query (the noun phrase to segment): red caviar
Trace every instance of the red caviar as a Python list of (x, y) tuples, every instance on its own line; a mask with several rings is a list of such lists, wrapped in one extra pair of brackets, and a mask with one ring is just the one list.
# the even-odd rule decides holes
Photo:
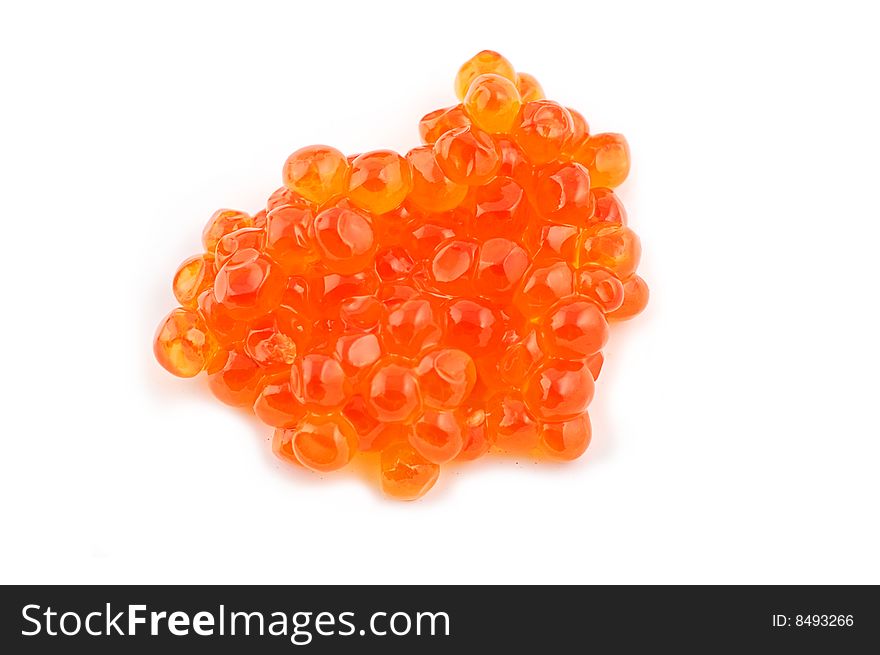
[(392, 498), (418, 499), (436, 483), (442, 468), (500, 451), (568, 461), (582, 456), (593, 435), (588, 412), (613, 323), (640, 314), (649, 300), (648, 286), (636, 272), (642, 249), (615, 188), (625, 181), (630, 167), (629, 145), (619, 133), (593, 133), (581, 113), (547, 99), (536, 77), (516, 70), (501, 54), (486, 50), (467, 60), (454, 80), (458, 103), (425, 114), (418, 126), (422, 143), (403, 155), (386, 149), (348, 156), (327, 145), (308, 146), (293, 153), (283, 166), (282, 184), (256, 214), (223, 208), (211, 216), (202, 234), (202, 251), (179, 265), (171, 287), (180, 306), (163, 319), (154, 341), (155, 358), (172, 374), (188, 378), (206, 372), (210, 389), (224, 403), (249, 409), (271, 430), (273, 451), (285, 461), (322, 473), (345, 467), (353, 458), (374, 456), (382, 490)]

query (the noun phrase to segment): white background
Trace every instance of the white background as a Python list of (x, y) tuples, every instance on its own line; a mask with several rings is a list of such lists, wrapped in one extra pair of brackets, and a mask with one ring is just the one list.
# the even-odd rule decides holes
[[(0, 177), (2, 313), (0, 499), (0, 582), (285, 582), (880, 583), (878, 512), (880, 453), (878, 315), (880, 104), (877, 97), (878, 25), (864, 3), (681, 3), (557, 2), (247, 3), (5, 3), (0, 11)], [(430, 109), (453, 103), (452, 80), (459, 64), (480, 49), (495, 48), (541, 81), (549, 97), (582, 110), (595, 131), (622, 131), (633, 147), (633, 173), (620, 192), (645, 248), (641, 272), (652, 288), (652, 304), (641, 318), (615, 328), (593, 406), (594, 441), (586, 457), (568, 466), (489, 460), (448, 472), (423, 502), (391, 503), (355, 474), (320, 476), (292, 471), (272, 457), (265, 428), (213, 400), (202, 382), (172, 378), (151, 359), (152, 331), (174, 302), (168, 284), (178, 261), (197, 251), (202, 224), (221, 205), (256, 210), (279, 184), (281, 165), (290, 151), (310, 143), (330, 143), (349, 153), (383, 146), (405, 151), (417, 143), (416, 121)]]

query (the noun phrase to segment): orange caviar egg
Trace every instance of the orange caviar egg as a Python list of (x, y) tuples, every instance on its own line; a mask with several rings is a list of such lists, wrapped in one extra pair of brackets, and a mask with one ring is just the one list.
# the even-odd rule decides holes
[(192, 310), (179, 308), (172, 311), (159, 326), (154, 342), (154, 354), (161, 365), (171, 373), (179, 377), (193, 377), (204, 369), (212, 351), (212, 343), (205, 324), (201, 316)]
[(299, 149), (288, 157), (283, 169), (283, 180), (288, 189), (312, 203), (320, 205), (344, 192), (349, 166), (345, 156), (339, 151), (329, 146), (315, 145)]
[(307, 468), (319, 472), (329, 472), (347, 465), (357, 451), (357, 436), (353, 427), (344, 417), (338, 415), (330, 416), (309, 415), (297, 426), (291, 439), (293, 452), (300, 463)]
[(641, 254), (641, 247), (639, 238), (631, 229), (623, 225), (600, 223), (585, 231), (581, 236), (578, 253), (580, 265), (595, 264), (604, 267), (621, 279), (625, 279), (634, 273), (639, 262)]
[(310, 411), (319, 412), (342, 408), (351, 394), (350, 383), (340, 363), (335, 359), (327, 355), (316, 353), (311, 353), (299, 360), (293, 367), (291, 371), (291, 389), (296, 399)]
[(425, 405), (439, 410), (458, 408), (472, 391), (476, 381), (476, 370), (472, 357), (462, 350), (449, 348), (443, 348), (429, 353), (422, 358), (416, 369), (420, 388)]
[(586, 450), (591, 440), (592, 430), (588, 414), (585, 413), (570, 420), (557, 423), (545, 423), (542, 427), (540, 438), (540, 444), (543, 452), (553, 458), (563, 460), (573, 460), (581, 456)]
[(524, 190), (520, 184), (510, 177), (498, 176), (486, 184), (478, 188), (474, 194), (475, 204), (474, 213), (470, 231), (473, 236), (481, 240), (493, 237), (517, 235), (523, 231), (528, 217), (528, 201)]
[(519, 72), (516, 78), (516, 86), (523, 103), (541, 100), (545, 97), (543, 89), (537, 79), (533, 76), (527, 73)]
[(475, 289), (479, 295), (492, 301), (503, 302), (511, 299), (516, 287), (530, 265), (529, 256), (525, 249), (517, 243), (506, 238), (500, 237), (486, 240), (480, 248), (474, 279)]
[(573, 418), (584, 412), (592, 399), (594, 391), (594, 380), (589, 370), (582, 361), (574, 360), (553, 359), (539, 366), (526, 383), (523, 393), (525, 403), (535, 416), (543, 420), (556, 421)]
[(314, 232), (314, 220), (312, 212), (308, 207), (296, 205), (280, 205), (267, 213), (265, 231), (265, 252), (289, 274), (304, 273), (319, 257)]
[(422, 408), (422, 401), (417, 378), (414, 371), (404, 363), (389, 359), (378, 363), (366, 384), (367, 394), (365, 398), (369, 410), (380, 422), (410, 422), (418, 416)]
[(502, 451), (515, 452), (529, 451), (539, 443), (539, 425), (535, 417), (530, 411), (521, 397), (515, 393), (508, 393), (490, 400), (489, 407), (489, 430), (494, 435), (495, 443)]
[(323, 263), (334, 272), (346, 275), (354, 274), (367, 268), (371, 263), (376, 246), (376, 242), (371, 220), (368, 216), (360, 212), (335, 206), (322, 212), (315, 218), (314, 227), (315, 240)]
[(608, 133), (592, 135), (580, 146), (573, 156), (575, 160), (589, 169), (592, 184), (597, 187), (613, 188), (619, 186), (626, 178), (630, 169), (630, 153), (628, 144), (625, 138), (619, 134)]
[(380, 486), (391, 499), (415, 500), (434, 487), (442, 467), (499, 452), (567, 462), (583, 455), (593, 435), (587, 410), (605, 360), (603, 350), (615, 323), (643, 312), (650, 296), (647, 285), (637, 272), (642, 248), (615, 188), (625, 180), (630, 167), (628, 142), (618, 133), (592, 134), (583, 114), (547, 98), (534, 76), (518, 72), (496, 51), (482, 51), (461, 66), (454, 84), (459, 102), (425, 114), (417, 124), (421, 142), (402, 156), (389, 149), (346, 155), (330, 146), (308, 146), (293, 153), (283, 165), (282, 184), (254, 214), (225, 208), (214, 213), (202, 233), (203, 252), (184, 261), (173, 274), (172, 291), (179, 306), (163, 319), (152, 343), (158, 363), (176, 376), (193, 377), (205, 371), (208, 387), (220, 401), (250, 413), (265, 426), (275, 454), (286, 462), (322, 473), (343, 468), (355, 458), (378, 468)]
[(620, 307), (608, 314), (608, 319), (616, 321), (622, 320), (626, 320), (635, 316), (642, 312), (646, 306), (649, 298), (649, 290), (644, 280), (639, 275), (633, 275), (623, 281), (624, 293), (624, 298)]
[(428, 461), (437, 464), (443, 464), (453, 460), (460, 452), (463, 446), (463, 438), (461, 428), (454, 413), (447, 411), (426, 410), (418, 419), (410, 436), (409, 441), (413, 448)]
[(561, 261), (556, 261), (544, 265), (534, 266), (524, 275), (521, 285), (515, 296), (513, 301), (521, 313), (527, 317), (537, 317), (541, 315), (558, 301), (572, 295), (574, 291), (574, 272), (568, 263)]
[(613, 312), (621, 306), (624, 300), (624, 285), (614, 274), (600, 266), (589, 264), (576, 271), (576, 287), (578, 292), (588, 297), (593, 301), (606, 313)]
[(435, 212), (444, 212), (455, 208), (463, 201), (468, 191), (468, 187), (463, 184), (454, 182), (446, 177), (436, 160), (432, 146), (427, 145), (411, 149), (407, 155), (412, 172), (412, 189), (409, 196), (409, 200), (422, 209)]
[(415, 500), (419, 498), (432, 488), (438, 479), (440, 470), (438, 465), (430, 462), (421, 455), (409, 443), (395, 443), (383, 450), (380, 457), (381, 485), (383, 490), (388, 496), (401, 500)]
[(535, 183), (535, 202), (537, 211), (547, 220), (559, 223), (581, 226), (586, 225), (592, 215), (593, 205), (590, 190), (591, 183), (589, 172), (578, 163), (567, 163), (560, 165), (549, 165), (539, 170)]
[(434, 145), (434, 153), (438, 164), (445, 175), (454, 182), (474, 186), (486, 183), (494, 177), (501, 167), (501, 152), (498, 145), (489, 134), (475, 127), (465, 127), (452, 130), (440, 136)]
[(430, 112), (422, 118), (419, 124), (419, 131), (421, 139), (424, 144), (433, 145), (441, 135), (453, 129), (470, 125), (470, 121), (461, 104), (450, 107), (443, 108)]
[(449, 295), (463, 295), (468, 293), (472, 287), (474, 270), (478, 249), (478, 244), (472, 240), (454, 239), (440, 244), (430, 264), (430, 276), (433, 283), (438, 290)]
[(602, 309), (595, 303), (590, 300), (575, 297), (562, 301), (553, 307), (548, 314), (543, 317), (538, 325), (542, 352), (551, 357), (578, 359), (597, 353), (606, 344), (608, 337), (608, 326)]
[(572, 136), (573, 120), (568, 110), (557, 103), (547, 100), (536, 100), (523, 105), (518, 124), (512, 133), (516, 142), (532, 163), (536, 165), (543, 165), (558, 159), (564, 147)]
[(250, 319), (266, 313), (279, 303), (284, 292), (286, 282), (286, 278), (278, 265), (257, 250), (248, 248), (236, 252), (220, 269), (217, 273), (214, 286), (214, 295), (231, 317), (237, 319)]
[(219, 240), (215, 249), (215, 264), (217, 268), (223, 266), (237, 251), (249, 248), (255, 250), (259, 250), (263, 247), (264, 233), (264, 229), (253, 227), (251, 228), (241, 228), (235, 231), (225, 235)]
[(455, 79), (455, 91), (458, 99), (464, 99), (474, 79), (483, 74), (495, 74), (515, 83), (517, 76), (512, 64), (499, 53), (491, 50), (483, 50), (464, 63), (459, 70)]
[(383, 214), (391, 211), (401, 205), (412, 188), (412, 174), (408, 160), (389, 150), (378, 150), (359, 155), (352, 161), (347, 190), (349, 200), (357, 207), (375, 214)]
[(426, 297), (415, 296), (402, 302), (389, 311), (382, 325), (382, 335), (384, 346), (388, 351), (405, 356), (414, 356), (438, 343), (443, 334), (442, 317), (433, 303)]
[(574, 154), (590, 136), (588, 123), (582, 114), (573, 108), (567, 107), (567, 110), (571, 119), (571, 132), (569, 138), (564, 145), (561, 154), (562, 158), (569, 160), (574, 158)]
[(211, 390), (218, 399), (227, 404), (240, 407), (252, 407), (260, 391), (265, 372), (260, 366), (241, 349), (236, 349), (228, 351), (220, 351), (208, 365), (207, 369), (209, 386)]
[(289, 373), (281, 372), (270, 378), (260, 392), (253, 406), (254, 412), (259, 419), (268, 425), (278, 428), (292, 428), (298, 425), (305, 416), (307, 412), (305, 408), (293, 395)]
[(245, 227), (251, 227), (253, 223), (251, 216), (244, 212), (228, 209), (220, 209), (212, 215), (203, 231), (202, 238), (202, 242), (206, 252), (213, 254), (220, 239), (225, 235)]
[(188, 259), (181, 264), (174, 276), (172, 285), (174, 296), (183, 307), (194, 308), (197, 304), (197, 299), (202, 292), (211, 287), (215, 273), (215, 263), (212, 255), (198, 255)]
[(519, 93), (514, 83), (504, 77), (493, 74), (485, 74), (477, 77), (473, 80), (463, 101), (464, 110), (474, 125), (490, 134), (503, 133), (509, 133), (516, 122), (522, 103)]

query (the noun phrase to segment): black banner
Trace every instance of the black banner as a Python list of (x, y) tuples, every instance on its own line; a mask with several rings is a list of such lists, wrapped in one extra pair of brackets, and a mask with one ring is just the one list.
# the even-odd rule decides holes
[(880, 643), (880, 606), (875, 587), (802, 586), (786, 587), (636, 587), (573, 587), (279, 586), (124, 587), (120, 586), (26, 586), (2, 588), (0, 645), (5, 653), (134, 652), (191, 653), (226, 645), (245, 653), (367, 653), (450, 653), (488, 646), (495, 652), (560, 653), (588, 652), (599, 645), (617, 647), (623, 652), (642, 652), (646, 642), (689, 652), (714, 652), (719, 647), (799, 648), (799, 652), (874, 652)]

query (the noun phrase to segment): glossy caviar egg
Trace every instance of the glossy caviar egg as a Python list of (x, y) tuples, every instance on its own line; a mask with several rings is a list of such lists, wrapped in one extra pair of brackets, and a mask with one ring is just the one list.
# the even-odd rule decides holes
[(460, 99), (464, 99), (474, 79), (481, 75), (488, 73), (498, 75), (514, 83), (517, 78), (516, 72), (510, 62), (499, 53), (491, 50), (483, 50), (472, 57), (461, 66), (455, 78), (455, 88), (456, 96)]
[(520, 287), (514, 297), (513, 301), (521, 313), (527, 317), (538, 317), (558, 301), (574, 294), (574, 273), (569, 263), (557, 261), (544, 264), (532, 266), (525, 274)]
[(412, 231), (409, 247), (415, 259), (425, 260), (433, 257), (437, 249), (441, 243), (450, 239), (455, 236), (455, 231), (448, 225), (442, 223), (424, 222), (414, 227)]
[(301, 358), (291, 369), (291, 386), (294, 396), (310, 411), (321, 413), (329, 410), (342, 408), (351, 394), (350, 383), (340, 363), (330, 356), (318, 353), (310, 353)]
[(265, 231), (265, 252), (289, 274), (300, 274), (305, 272), (319, 257), (314, 232), (314, 217), (310, 208), (296, 205), (282, 205), (271, 210), (267, 215)]
[(203, 231), (202, 238), (203, 245), (207, 253), (213, 254), (220, 239), (227, 234), (239, 229), (252, 226), (252, 217), (244, 212), (228, 209), (220, 209), (212, 215)]
[(581, 230), (575, 226), (544, 221), (530, 225), (526, 230), (524, 236), (524, 244), (532, 257), (532, 261), (537, 264), (544, 264), (555, 261), (565, 261), (573, 264), (576, 258), (578, 238)]
[(322, 212), (315, 218), (314, 227), (315, 238), (322, 261), (331, 271), (349, 276), (365, 269), (371, 264), (376, 247), (376, 242), (371, 220), (367, 215), (361, 212), (339, 207), (333, 207)]
[(567, 109), (572, 122), (572, 129), (570, 137), (564, 145), (561, 153), (561, 157), (566, 160), (572, 160), (577, 151), (590, 136), (588, 123), (582, 114), (576, 110), (569, 107)]
[(352, 162), (348, 182), (348, 198), (355, 206), (375, 214), (387, 213), (401, 205), (412, 187), (412, 173), (409, 162), (398, 154), (389, 150), (378, 150), (359, 155)]
[(341, 335), (337, 340), (335, 346), (335, 355), (349, 381), (355, 384), (360, 382), (382, 355), (382, 348), (378, 337), (372, 333), (361, 333), (356, 332)]
[(576, 271), (576, 290), (593, 301), (606, 313), (614, 311), (622, 305), (624, 298), (624, 285), (614, 274), (598, 265), (587, 264)]
[(557, 423), (545, 423), (542, 427), (540, 438), (541, 449), (547, 455), (555, 459), (570, 461), (580, 457), (586, 450), (591, 440), (592, 430), (588, 414), (585, 413), (572, 419)]
[(367, 331), (377, 327), (384, 314), (384, 308), (379, 299), (372, 295), (354, 296), (342, 301), (339, 308), (339, 317), (349, 328)]
[(534, 172), (534, 166), (526, 157), (523, 151), (511, 138), (500, 137), (495, 140), (501, 155), (501, 164), (496, 175), (512, 178), (528, 193), (533, 194), (534, 186), (533, 176)]
[(302, 465), (317, 472), (329, 472), (347, 465), (357, 451), (357, 436), (353, 427), (343, 416), (337, 415), (329, 416), (309, 415), (295, 428), (292, 440), (292, 450)]
[(502, 320), (497, 310), (477, 300), (462, 298), (451, 300), (446, 307), (447, 332), (445, 341), (446, 345), (463, 350), (473, 356), (486, 354), (500, 347), (503, 331)]
[(453, 129), (470, 125), (470, 120), (467, 116), (461, 104), (454, 106), (440, 109), (430, 112), (422, 118), (419, 124), (419, 133), (423, 144), (433, 145), (441, 135)]
[(601, 222), (627, 225), (627, 214), (623, 204), (611, 189), (600, 187), (590, 189), (593, 202), (593, 215), (591, 219), (591, 223), (597, 223)]
[(256, 250), (262, 250), (265, 233), (261, 228), (252, 227), (250, 228), (241, 228), (235, 231), (225, 235), (219, 240), (215, 249), (215, 264), (218, 269), (229, 260), (237, 251), (250, 248)]
[(230, 316), (228, 312), (215, 298), (213, 289), (207, 289), (199, 295), (197, 302), (199, 315), (203, 318), (205, 324), (212, 337), (225, 347), (241, 342), (247, 335), (247, 324)]
[(463, 440), (461, 428), (454, 413), (450, 411), (429, 410), (424, 412), (415, 423), (409, 439), (410, 443), (419, 454), (429, 461), (436, 464), (443, 464), (453, 460), (460, 452), (463, 446)]
[(298, 350), (294, 338), (271, 325), (269, 326), (253, 328), (249, 331), (245, 340), (245, 352), (260, 365), (265, 367), (288, 366), (294, 363)]
[(363, 396), (359, 394), (352, 397), (344, 407), (342, 413), (355, 429), (358, 440), (358, 450), (362, 452), (374, 452), (381, 451), (392, 442), (406, 440), (406, 429), (399, 424), (385, 423), (375, 418), (369, 409)]
[(476, 380), (476, 368), (472, 358), (463, 350), (448, 348), (442, 348), (428, 353), (421, 360), (416, 369), (421, 392), (425, 406), (441, 410), (448, 410), (458, 408), (473, 390)]
[(474, 272), (478, 250), (478, 244), (472, 240), (453, 239), (440, 245), (433, 258), (430, 265), (430, 273), (433, 284), (440, 292), (450, 295), (465, 295), (472, 289)]
[(179, 377), (193, 377), (204, 369), (212, 353), (213, 347), (206, 325), (199, 314), (189, 309), (179, 308), (172, 311), (161, 323), (154, 339), (154, 353), (158, 362), (169, 372)]
[(512, 178), (499, 176), (476, 189), (474, 214), (470, 231), (475, 238), (482, 240), (494, 237), (520, 235), (524, 229), (528, 215), (528, 201), (523, 187)]
[(538, 445), (540, 427), (534, 415), (530, 412), (522, 398), (517, 393), (501, 394), (489, 401), (489, 429), (495, 438), (495, 445), (503, 451), (521, 452), (528, 451)]
[(622, 225), (600, 223), (588, 229), (581, 235), (581, 239), (578, 249), (579, 265), (593, 264), (606, 268), (622, 280), (633, 274), (638, 266), (641, 254), (641, 247), (639, 237), (629, 228)]
[(214, 294), (217, 300), (233, 318), (246, 320), (266, 313), (279, 303), (284, 292), (287, 280), (279, 265), (255, 249), (248, 248), (236, 252), (220, 269), (215, 277)]
[(339, 307), (342, 302), (354, 296), (372, 295), (378, 289), (379, 281), (375, 271), (369, 269), (349, 275), (323, 271), (319, 274), (315, 270), (310, 280), (309, 292), (313, 297), (313, 301), (321, 307), (324, 312), (331, 308)]
[(375, 265), (376, 273), (383, 282), (397, 281), (406, 279), (409, 276), (416, 264), (413, 258), (407, 250), (400, 246), (390, 246), (392, 247), (383, 248), (378, 251), (375, 257)]
[(278, 207), (283, 205), (304, 206), (308, 206), (308, 201), (298, 194), (292, 191), (284, 185), (271, 194), (267, 202), (265, 210), (267, 213)]
[(279, 428), (292, 428), (297, 426), (307, 413), (305, 408), (295, 397), (292, 392), (289, 372), (280, 372), (271, 377), (266, 381), (253, 406), (254, 412), (259, 419), (268, 425)]
[(630, 153), (628, 143), (622, 135), (611, 133), (591, 135), (574, 154), (574, 159), (588, 168), (593, 186), (598, 187), (614, 188), (620, 185), (627, 177), (630, 169)]
[(349, 166), (345, 156), (339, 151), (329, 146), (315, 145), (302, 148), (290, 155), (283, 168), (283, 180), (288, 189), (312, 203), (320, 205), (335, 197), (342, 195), (345, 189)]
[(480, 248), (475, 274), (474, 285), (477, 293), (483, 297), (496, 302), (504, 302), (509, 301), (530, 264), (529, 256), (525, 249), (517, 243), (506, 238), (499, 237), (486, 240)]
[(537, 100), (523, 105), (518, 124), (513, 132), (513, 138), (531, 162), (535, 165), (544, 165), (559, 158), (564, 146), (572, 138), (573, 122), (571, 115), (567, 109), (557, 103), (547, 100)]
[(593, 206), (590, 194), (590, 175), (584, 167), (576, 163), (546, 166), (538, 172), (535, 183), (535, 205), (537, 210), (545, 219), (556, 222), (580, 226), (586, 225), (592, 216)]
[(374, 368), (370, 377), (367, 381), (365, 399), (369, 410), (380, 422), (412, 422), (422, 410), (422, 400), (417, 378), (411, 367), (404, 362), (388, 358), (381, 360)]
[(499, 377), (503, 383), (515, 388), (522, 388), (528, 376), (535, 368), (543, 357), (543, 352), (540, 348), (535, 330), (530, 330), (528, 334), (516, 342), (510, 345), (499, 361), (498, 368)]
[(473, 124), (483, 130), (491, 134), (510, 133), (517, 119), (522, 103), (518, 90), (513, 82), (501, 76), (493, 74), (485, 74), (477, 77), (473, 80), (464, 99), (463, 104), (464, 109)]
[(240, 407), (252, 407), (261, 388), (261, 384), (265, 376), (264, 370), (240, 348), (228, 351), (221, 351), (212, 359), (207, 368), (209, 386), (211, 390), (218, 399), (227, 404)]
[(189, 258), (180, 265), (173, 279), (172, 287), (175, 297), (182, 306), (190, 308), (196, 308), (198, 296), (212, 285), (215, 273), (215, 265), (213, 256), (204, 254)]
[(488, 427), (486, 410), (479, 408), (469, 408), (459, 411), (462, 433), (463, 447), (456, 457), (456, 461), (472, 461), (486, 454), (492, 445), (492, 440)]
[(533, 76), (527, 73), (521, 72), (517, 72), (516, 85), (523, 103), (541, 100), (545, 97), (543, 89), (537, 79)]
[(422, 209), (434, 212), (444, 212), (455, 208), (463, 201), (468, 191), (468, 187), (463, 184), (454, 182), (447, 178), (435, 159), (433, 146), (427, 145), (411, 149), (407, 155), (412, 171), (412, 189), (408, 199)]
[(532, 413), (539, 419), (550, 421), (568, 420), (584, 412), (592, 399), (594, 391), (594, 380), (587, 366), (581, 361), (554, 359), (545, 362), (532, 374), (523, 390), (523, 396), (526, 404)]
[(538, 332), (543, 353), (550, 357), (580, 359), (599, 352), (608, 340), (608, 326), (602, 309), (594, 302), (585, 298), (573, 297), (554, 305), (548, 314), (542, 317), (538, 325)]
[(408, 443), (396, 443), (389, 446), (382, 451), (380, 458), (380, 476), (382, 489), (388, 496), (401, 500), (415, 500), (419, 498), (432, 488), (438, 479), (440, 470), (438, 465), (430, 462), (421, 455)]
[(489, 134), (474, 127), (464, 127), (449, 131), (439, 137), (434, 146), (434, 154), (437, 162), (446, 177), (455, 182), (472, 186), (480, 185), (492, 179), (501, 167), (501, 152), (498, 145)]
[(271, 445), (273, 454), (287, 463), (302, 466), (295, 454), (292, 445), (292, 440), (296, 433), (295, 429), (287, 428), (276, 428), (273, 433)]
[(639, 275), (633, 275), (623, 281), (624, 291), (624, 300), (620, 307), (608, 314), (608, 319), (613, 321), (626, 320), (635, 316), (642, 312), (646, 306), (649, 298), (649, 290), (644, 280)]
[(442, 314), (432, 301), (423, 296), (416, 296), (397, 305), (389, 311), (382, 325), (383, 344), (388, 351), (410, 357), (415, 357), (421, 352), (437, 344), (443, 334)]

